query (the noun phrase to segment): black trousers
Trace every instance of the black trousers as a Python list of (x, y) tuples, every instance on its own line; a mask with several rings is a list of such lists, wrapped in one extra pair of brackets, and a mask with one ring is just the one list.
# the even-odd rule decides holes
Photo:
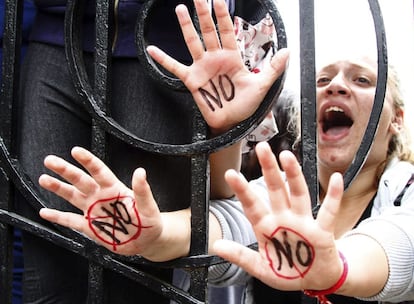
[[(75, 145), (91, 148), (91, 118), (81, 103), (68, 70), (63, 48), (33, 42), (29, 47), (22, 68), (19, 107), (19, 124), (18, 128), (19, 158), (26, 172), (36, 185), (38, 177), (45, 172), (42, 159), (49, 154), (55, 154), (71, 161), (70, 150)], [(113, 67), (110, 111), (113, 118), (129, 131), (144, 139), (156, 142), (180, 144), (191, 142), (192, 100), (190, 94), (176, 93), (155, 83), (143, 72), (141, 64), (135, 59), (114, 59), (112, 63)], [(23, 240), (25, 273), (23, 283), (24, 303), (55, 303), (64, 304), (85, 303), (87, 296), (87, 283), (88, 267), (85, 259), (49, 242), (36, 237), (28, 233), (23, 233)], [(133, 147), (109, 135), (106, 162), (118, 177), (129, 186), (134, 168), (141, 166), (146, 169), (153, 192), (161, 210), (175, 210), (188, 207), (190, 200), (190, 163), (187, 157), (169, 157), (151, 154)], [(110, 303), (168, 303), (168, 300), (137, 284), (132, 283), (119, 275), (107, 272), (104, 277), (109, 283), (105, 294)], [(40, 192), (51, 207), (62, 210), (77, 211), (68, 203), (39, 187)], [(27, 217), (42, 222), (37, 213), (24, 199), (18, 196), (16, 203), (17, 211)], [(87, 54), (84, 60), (93, 86), (93, 56)], [(151, 269), (151, 273), (171, 279), (171, 271)]]

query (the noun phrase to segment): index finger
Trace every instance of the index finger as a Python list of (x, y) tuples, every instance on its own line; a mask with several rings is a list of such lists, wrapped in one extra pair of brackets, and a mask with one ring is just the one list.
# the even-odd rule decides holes
[(189, 14), (187, 7), (184, 5), (178, 5), (176, 8), (176, 13), (183, 35), (185, 41), (188, 49), (194, 61), (202, 57), (204, 53), (204, 47), (196, 30), (193, 24), (193, 22)]
[(242, 175), (241, 173), (237, 173), (235, 170), (231, 169), (225, 173), (225, 178), (227, 182), (234, 192), (242, 204), (244, 212), (250, 223), (254, 226), (259, 223), (262, 218), (269, 213), (269, 209), (260, 199), (250, 187), (248, 182)]

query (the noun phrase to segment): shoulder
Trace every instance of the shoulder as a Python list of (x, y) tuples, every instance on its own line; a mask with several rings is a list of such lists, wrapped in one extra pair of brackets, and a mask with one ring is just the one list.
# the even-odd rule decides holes
[(403, 183), (411, 177), (414, 172), (414, 166), (412, 163), (405, 161), (401, 161), (397, 159), (393, 159), (387, 166), (383, 174), (382, 175), (381, 180), (383, 181), (387, 180), (388, 182)]
[(400, 161), (395, 159), (387, 166), (380, 180), (378, 188), (377, 196), (374, 203), (377, 207), (392, 206), (397, 197), (403, 193), (404, 195), (400, 203), (410, 203), (414, 206), (414, 183), (412, 183), (412, 179), (414, 174), (414, 165), (408, 162)]

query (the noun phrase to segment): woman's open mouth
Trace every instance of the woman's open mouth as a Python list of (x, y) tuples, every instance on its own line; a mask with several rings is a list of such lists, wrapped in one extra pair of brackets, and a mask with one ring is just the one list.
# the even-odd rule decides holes
[(348, 133), (349, 130), (353, 124), (352, 118), (348, 116), (342, 108), (338, 106), (330, 106), (326, 108), (322, 115), (321, 124), (323, 135), (330, 137), (339, 137)]

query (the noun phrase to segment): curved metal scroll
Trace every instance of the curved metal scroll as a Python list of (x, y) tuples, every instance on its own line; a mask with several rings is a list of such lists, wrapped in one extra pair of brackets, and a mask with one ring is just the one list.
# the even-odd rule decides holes
[[(224, 262), (221, 258), (213, 256), (200, 255), (182, 258), (174, 261), (159, 263), (151, 262), (139, 256), (130, 257), (117, 255), (111, 252), (89, 239), (84, 237), (81, 233), (56, 224), (51, 225), (55, 228), (55, 230), (11, 212), (0, 209), (0, 223), (5, 223), (34, 234), (48, 240), (88, 259), (94, 261), (100, 265), (111, 269), (142, 284), (155, 291), (164, 290), (165, 294), (183, 303), (201, 304), (202, 303), (187, 293), (169, 283), (147, 273), (129, 266), (132, 264), (147, 265), (155, 265), (161, 268), (168, 268), (179, 267), (184, 269), (195, 267), (205, 267)], [(16, 159), (11, 157), (2, 138), (0, 136), (0, 166), (22, 194), (36, 210), (47, 205), (30, 180), (26, 175)]]
[(377, 129), (382, 110), (385, 97), (388, 73), (388, 62), (386, 40), (385, 29), (379, 4), (377, 0), (369, 0), (369, 3), (375, 27), (377, 43), (377, 59), (378, 63), (377, 72), (377, 81), (375, 97), (370, 117), (365, 133), (362, 139), (361, 144), (350, 166), (344, 174), (344, 183), (345, 189), (347, 189), (362, 167), (366, 160), (373, 142)]
[[(83, 98), (84, 104), (91, 115), (104, 130), (133, 146), (144, 150), (150, 152), (167, 155), (190, 155), (214, 152), (229, 145), (242, 138), (257, 126), (270, 110), (275, 97), (280, 91), (282, 87), (284, 79), (284, 73), (279, 77), (272, 86), (265, 97), (261, 105), (252, 116), (224, 134), (210, 139), (202, 140), (187, 144), (179, 144), (175, 145), (151, 142), (140, 138), (123, 127), (101, 109), (88, 80), (82, 58), (82, 51), (78, 28), (75, 28), (83, 14), (79, 14), (81, 1), (69, 0), (67, 6), (67, 11), (65, 23), (72, 25), (67, 29), (66, 40), (66, 50), (70, 68), (72, 75), (75, 75), (75, 85), (79, 93)], [(273, 0), (257, 0), (269, 13), (272, 18), (275, 25), (278, 42), (278, 49), (286, 47), (287, 43), (285, 30), (283, 22)], [(157, 70), (151, 58), (146, 54), (145, 47), (145, 25), (138, 27), (138, 34), (142, 37), (139, 44), (140, 52), (147, 60), (143, 62), (150, 67), (151, 73)], [(172, 79), (165, 75), (155, 72), (166, 84), (171, 86), (178, 90), (183, 89), (178, 80)], [(149, 12), (156, 0), (149, 0), (144, 4), (143, 9), (139, 23), (145, 22)]]

